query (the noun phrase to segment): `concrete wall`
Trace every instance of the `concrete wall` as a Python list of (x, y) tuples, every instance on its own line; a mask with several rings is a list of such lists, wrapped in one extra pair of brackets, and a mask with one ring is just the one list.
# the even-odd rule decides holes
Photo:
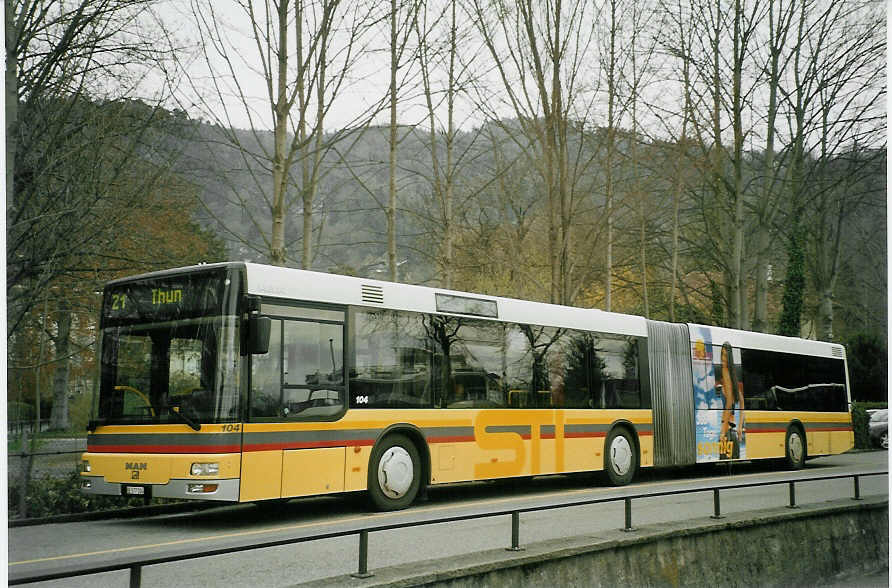
[(301, 585), (307, 587), (339, 585), (355, 587), (400, 586), (476, 587), (483, 586), (582, 586), (603, 587), (626, 586), (805, 586), (889, 567), (888, 499), (847, 499), (792, 509), (780, 508), (730, 515), (717, 521), (710, 518), (645, 527), (629, 533), (619, 530), (596, 537), (579, 537), (527, 545), (522, 552), (496, 551), (377, 570), (369, 563), (374, 576), (365, 580), (345, 576)]

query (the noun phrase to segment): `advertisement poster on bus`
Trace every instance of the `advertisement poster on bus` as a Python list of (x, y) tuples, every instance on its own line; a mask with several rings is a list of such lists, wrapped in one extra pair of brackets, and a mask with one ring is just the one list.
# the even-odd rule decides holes
[(746, 459), (745, 431), (743, 419), (743, 389), (740, 351), (726, 342), (713, 341), (711, 329), (706, 328), (694, 328), (691, 333), (693, 382), (694, 390), (697, 462), (701, 463), (732, 459)]

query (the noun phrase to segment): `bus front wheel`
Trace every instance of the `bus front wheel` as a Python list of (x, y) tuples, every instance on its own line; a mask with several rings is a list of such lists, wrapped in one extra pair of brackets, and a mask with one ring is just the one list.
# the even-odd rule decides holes
[(611, 484), (617, 486), (629, 484), (634, 477), (638, 466), (638, 456), (635, 443), (630, 433), (625, 428), (614, 428), (606, 438), (604, 450), (604, 467), (608, 479)]
[(403, 509), (412, 504), (418, 494), (421, 482), (421, 462), (418, 449), (410, 439), (400, 434), (393, 434), (388, 436), (375, 446), (370, 457), (368, 479), (368, 492), (373, 506), (379, 510), (386, 511)]

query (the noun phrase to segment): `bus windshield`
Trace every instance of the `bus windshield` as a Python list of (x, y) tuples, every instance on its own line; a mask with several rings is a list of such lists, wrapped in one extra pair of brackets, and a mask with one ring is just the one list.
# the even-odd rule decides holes
[(100, 388), (94, 413), (98, 418), (95, 424), (186, 424), (197, 430), (202, 423), (234, 422), (239, 420), (239, 323), (231, 278), (224, 272), (189, 274), (114, 284), (105, 290), (101, 346)]

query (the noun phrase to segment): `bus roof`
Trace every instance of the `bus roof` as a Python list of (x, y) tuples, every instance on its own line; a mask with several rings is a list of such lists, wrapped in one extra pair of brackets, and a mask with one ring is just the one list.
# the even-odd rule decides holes
[(763, 350), (824, 357), (845, 358), (845, 350), (842, 345), (834, 343), (741, 330), (694, 324), (688, 324), (692, 340), (701, 338), (703, 331), (709, 331), (712, 344), (719, 345), (728, 341), (733, 347), (750, 349)]
[(491, 306), (494, 302), (497, 310), (496, 320), (639, 336), (646, 337), (646, 320), (641, 317), (581, 308), (534, 302), (435, 288), (249, 263), (245, 263), (248, 293), (282, 299), (391, 309), (424, 313), (466, 314), (438, 309), (438, 295), (482, 302)]

